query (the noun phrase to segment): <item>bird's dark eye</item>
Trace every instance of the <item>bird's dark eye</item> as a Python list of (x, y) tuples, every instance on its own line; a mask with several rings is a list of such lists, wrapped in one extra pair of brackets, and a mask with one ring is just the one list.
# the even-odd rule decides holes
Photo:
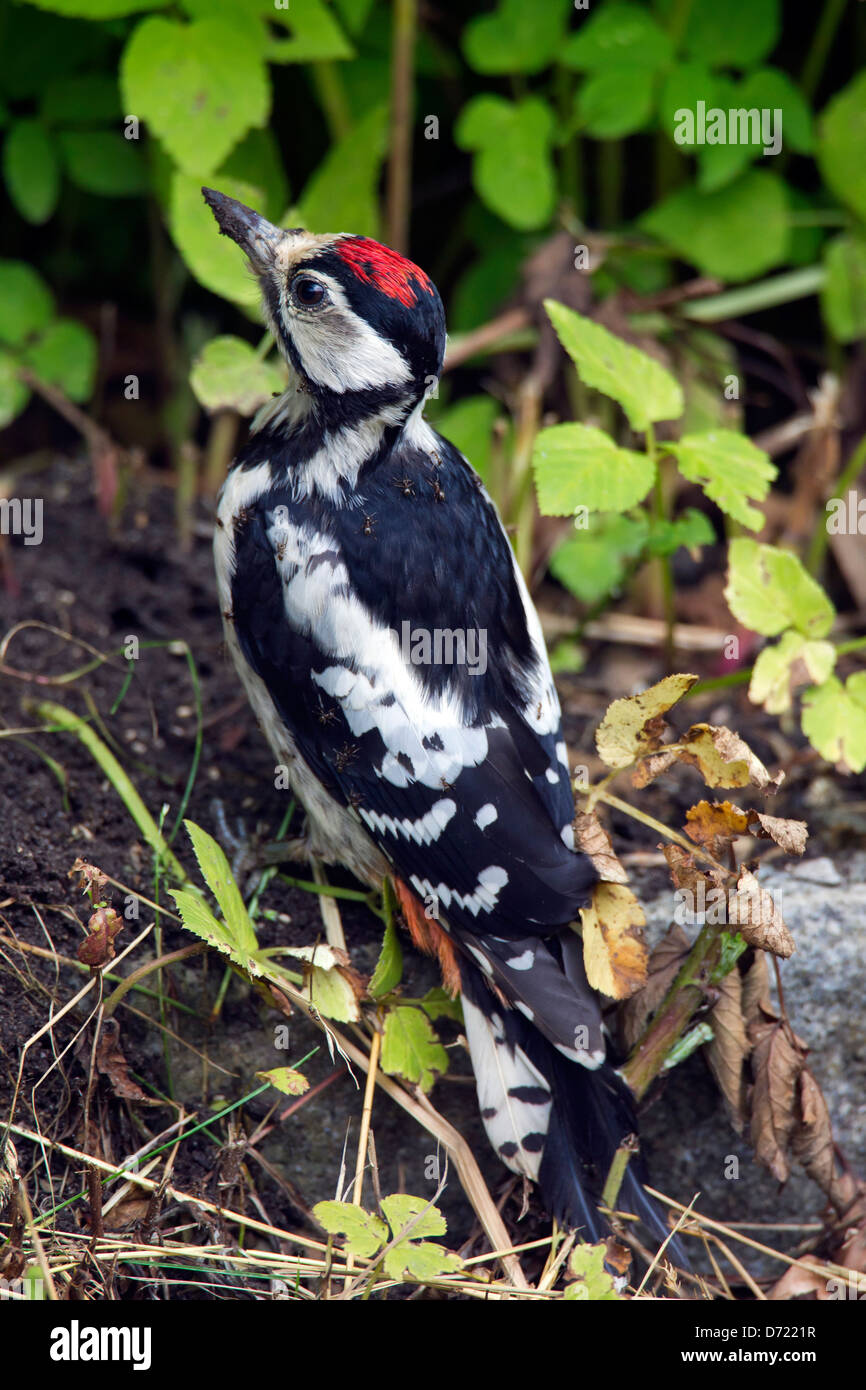
[(326, 290), (324, 285), (318, 280), (310, 276), (302, 274), (296, 277), (292, 283), (292, 292), (298, 303), (304, 307), (316, 307), (323, 303), (326, 297)]

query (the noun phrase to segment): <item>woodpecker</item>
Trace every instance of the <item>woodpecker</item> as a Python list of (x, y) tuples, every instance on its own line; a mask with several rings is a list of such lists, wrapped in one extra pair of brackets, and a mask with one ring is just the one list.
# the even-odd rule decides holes
[[(225, 194), (204, 188), (220, 229), (242, 248), (260, 284), (266, 318), (291, 371), (288, 389), (260, 411), (220, 493), (215, 538), (215, 563), (226, 641), (263, 731), (307, 814), (305, 847), (309, 855), (342, 864), (372, 887), (391, 875), (413, 940), (439, 957), (447, 987), (460, 993), (482, 1117), (492, 1146), (511, 1170), (538, 1183), (549, 1213), (594, 1241), (607, 1231), (597, 1205), (614, 1154), (637, 1128), (631, 1094), (607, 1055), (599, 998), (587, 982), (576, 923), (598, 877), (589, 859), (574, 848), (574, 802), (560, 710), (538, 618), (495, 507), (468, 461), (424, 420), (424, 402), (442, 369), (446, 319), (437, 289), (422, 269), (369, 237), (280, 228)], [(617, 1204), (639, 1216), (657, 1239), (669, 1230), (644, 1188), (639, 1155), (629, 1165)]]

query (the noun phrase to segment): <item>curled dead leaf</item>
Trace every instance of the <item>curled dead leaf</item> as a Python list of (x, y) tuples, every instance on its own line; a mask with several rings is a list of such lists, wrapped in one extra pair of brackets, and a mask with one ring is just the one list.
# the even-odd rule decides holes
[(767, 1022), (754, 1026), (750, 1031), (752, 1042), (751, 1066), (754, 1082), (751, 1094), (750, 1134), (757, 1157), (781, 1183), (787, 1182), (790, 1172), (787, 1153), (794, 1130), (798, 1122), (798, 1083), (805, 1059), (805, 1049), (795, 1046), (782, 1022)]
[(123, 927), (123, 921), (113, 908), (101, 908), (92, 914), (87, 924), (88, 937), (78, 946), (77, 954), (78, 960), (94, 969), (102, 968), (115, 957), (114, 940)]
[(808, 828), (806, 822), (784, 818), (773, 817), (751, 810), (748, 814), (751, 832), (763, 838), (769, 838), (790, 854), (803, 855), (808, 837)]
[(102, 1074), (107, 1076), (114, 1092), (120, 1098), (144, 1102), (151, 1105), (163, 1103), (148, 1096), (129, 1075), (128, 1064), (120, 1044), (120, 1024), (116, 1018), (104, 1018), (95, 1053), (95, 1062), (97, 1070)]
[(833, 1133), (828, 1108), (822, 1091), (808, 1067), (804, 1067), (799, 1076), (799, 1116), (792, 1138), (792, 1151), (794, 1156), (803, 1166), (808, 1174), (828, 1196), (832, 1197), (836, 1174)]
[(709, 1021), (713, 1030), (713, 1037), (706, 1049), (706, 1057), (723, 1097), (731, 1122), (738, 1133), (742, 1133), (746, 1118), (746, 1093), (744, 1063), (751, 1050), (742, 1011), (742, 977), (735, 966), (718, 984), (718, 998), (709, 1015)]
[(574, 823), (576, 847), (590, 858), (602, 881), (624, 883), (628, 881), (627, 872), (615, 854), (609, 837), (595, 813), (578, 812)]
[(712, 787), (735, 788), (749, 785), (774, 791), (783, 779), (785, 773), (779, 772), (774, 778), (744, 741), (734, 732), (723, 726), (696, 724), (679, 741), (678, 759), (698, 768), (706, 783)]
[(718, 855), (720, 840), (730, 840), (747, 832), (749, 821), (748, 815), (728, 801), (710, 803), (704, 799), (687, 809), (686, 816), (685, 833), (696, 843), (707, 847), (711, 853)]
[(584, 961), (588, 980), (591, 986), (611, 998), (624, 999), (636, 992), (646, 982), (648, 953), (643, 937), (645, 916), (633, 892), (626, 885), (601, 881), (595, 887), (590, 907), (580, 910), (583, 927)]
[(107, 877), (97, 866), (85, 861), (81, 857), (77, 857), (67, 875), (69, 879), (78, 877), (80, 891), (89, 892), (94, 903), (102, 898), (108, 883)]
[(615, 700), (609, 707), (596, 732), (596, 746), (603, 761), (612, 768), (628, 767), (639, 756), (659, 748), (665, 725), (662, 716), (697, 682), (698, 676), (689, 674), (675, 674), (665, 678), (638, 695)]
[(782, 916), (770, 893), (760, 885), (754, 874), (750, 870), (742, 869), (738, 879), (736, 892), (729, 894), (728, 903), (729, 924), (736, 927), (747, 942), (754, 947), (771, 952), (783, 958), (789, 958), (795, 951), (795, 945)]

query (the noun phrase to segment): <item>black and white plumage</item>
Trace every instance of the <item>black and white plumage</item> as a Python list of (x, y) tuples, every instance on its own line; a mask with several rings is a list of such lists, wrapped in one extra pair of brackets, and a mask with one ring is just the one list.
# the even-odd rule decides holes
[[(222, 231), (239, 243), (260, 280), (269, 323), (291, 369), (289, 389), (260, 413), (221, 493), (214, 553), (227, 642), (264, 732), (306, 811), (310, 852), (346, 866), (371, 885), (391, 873), (420, 932), (426, 916), (443, 928), (457, 969), (482, 1114), (492, 1144), (511, 1169), (539, 1181), (552, 1214), (595, 1239), (603, 1229), (596, 1204), (614, 1152), (636, 1125), (627, 1087), (605, 1058), (600, 1006), (584, 974), (580, 939), (571, 926), (589, 900), (597, 874), (573, 841), (574, 806), (557, 698), (538, 620), (495, 508), (466, 459), (423, 420), (423, 402), (441, 369), (445, 340), (444, 314), (436, 288), (418, 267), (368, 238), (279, 229), (229, 197), (204, 189)], [(620, 1200), (664, 1231), (632, 1163)]]

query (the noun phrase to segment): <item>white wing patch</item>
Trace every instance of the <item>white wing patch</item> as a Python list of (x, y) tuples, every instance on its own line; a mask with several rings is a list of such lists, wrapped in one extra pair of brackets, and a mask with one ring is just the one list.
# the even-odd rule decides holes
[(463, 894), (442, 882), (435, 886), (428, 880), (413, 874), (409, 880), (423, 900), (432, 895), (444, 904), (446, 911), (452, 903), (476, 917), (480, 911), (491, 913), (496, 909), (500, 890), (507, 885), (509, 878), (507, 871), (503, 867), (492, 865), (482, 870), (478, 876), (476, 889), (471, 893)]
[(476, 1079), (478, 1097), (483, 1121), (491, 1144), (512, 1171), (537, 1181), (550, 1118), (552, 1099), (548, 1082), (519, 1047), (511, 1047), (504, 1038), (501, 1016), (495, 1013), (488, 1017), (463, 994), (463, 1010), (466, 1035)]

